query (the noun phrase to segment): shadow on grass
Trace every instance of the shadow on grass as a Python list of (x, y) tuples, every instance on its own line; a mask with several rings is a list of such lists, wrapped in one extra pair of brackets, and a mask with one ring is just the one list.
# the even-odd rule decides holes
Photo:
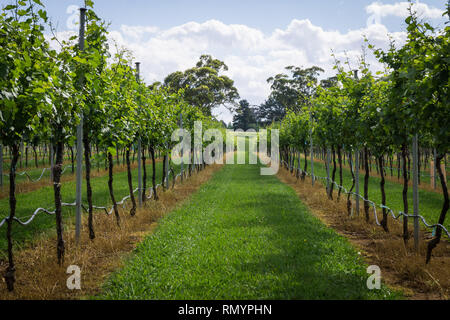
[(386, 289), (371, 291), (366, 288), (367, 273), (362, 259), (345, 239), (316, 219), (299, 200), (294, 190), (283, 184), (274, 176), (260, 176), (259, 166), (226, 166), (193, 196), (187, 205), (164, 218), (154, 235), (146, 239), (136, 251), (136, 256), (127, 263), (126, 267), (115, 274), (105, 285), (105, 298), (136, 299), (374, 299), (392, 298), (396, 296)]

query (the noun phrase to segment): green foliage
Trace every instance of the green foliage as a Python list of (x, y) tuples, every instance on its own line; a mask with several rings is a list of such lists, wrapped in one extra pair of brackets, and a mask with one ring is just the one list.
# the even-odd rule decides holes
[(190, 104), (199, 108), (206, 116), (211, 116), (213, 109), (221, 105), (234, 104), (239, 97), (237, 90), (234, 86), (234, 81), (221, 73), (228, 70), (227, 65), (223, 62), (208, 55), (202, 55), (197, 63), (195, 67), (189, 69), (183, 72), (179, 71), (173, 73), (167, 76), (164, 81), (164, 85), (170, 88), (173, 92), (177, 92), (181, 89), (184, 89), (184, 98)]
[(309, 116), (307, 113), (303, 113), (297, 114), (292, 111), (289, 111), (286, 116), (281, 123), (280, 128), (280, 145), (287, 146), (302, 150), (306, 150), (309, 146), (309, 135), (310, 125)]
[[(411, 143), (411, 139), (416, 133), (422, 146), (436, 148), (438, 163), (446, 155), (450, 146), (450, 132), (447, 127), (450, 122), (449, 79), (450, 29), (448, 25), (443, 29), (437, 30), (428, 23), (420, 21), (411, 4), (410, 14), (405, 20), (407, 27), (407, 41), (401, 48), (396, 48), (395, 43), (391, 43), (389, 50), (374, 49), (374, 45), (369, 45), (381, 63), (385, 64), (385, 73), (379, 72), (374, 76), (365, 60), (365, 51), (361, 58), (358, 70), (345, 71), (340, 62), (336, 60), (337, 77), (322, 81), (314, 94), (306, 101), (301, 101), (300, 97), (306, 96), (300, 88), (296, 88), (291, 84), (295, 81), (283, 74), (269, 79), (277, 99), (293, 105), (297, 100), (296, 114), (288, 113), (281, 123), (280, 144), (282, 150), (298, 151), (305, 140), (298, 118), (310, 110), (313, 123), (309, 125), (312, 129), (315, 144), (323, 148), (344, 146), (347, 151), (354, 152), (364, 147), (382, 163), (383, 156), (399, 150), (407, 150)], [(444, 224), (449, 201), (445, 179), (441, 179), (444, 201), (439, 219), (439, 224)], [(436, 234), (436, 238), (429, 242), (428, 260), (432, 249), (440, 240), (440, 228)], [(388, 218), (384, 209), (384, 221)], [(448, 7), (445, 15), (450, 15)], [(359, 70), (361, 77), (357, 77)]]
[(280, 120), (284, 118), (286, 114), (286, 108), (279, 102), (275, 98), (270, 96), (266, 101), (259, 105), (256, 111), (256, 116), (259, 123), (267, 125), (275, 121)]
[(271, 84), (272, 91), (270, 97), (284, 106), (285, 110), (290, 110), (299, 111), (302, 107), (302, 106), (308, 102), (310, 98), (314, 96), (316, 85), (318, 81), (317, 78), (324, 70), (315, 66), (309, 68), (303, 69), (299, 67), (289, 66), (284, 69), (290, 71), (291, 75), (281, 74), (277, 74), (276, 76), (268, 78), (267, 82)]
[(242, 100), (239, 102), (239, 106), (235, 111), (236, 113), (233, 118), (233, 126), (234, 130), (239, 129), (241, 129), (245, 131), (249, 129), (250, 128), (256, 129), (256, 118), (253, 110), (250, 106), (247, 100)]
[(39, 15), (36, 10), (36, 6), (41, 7), (38, 3), (27, 3), (23, 1), (13, 5), (6, 6), (0, 16), (0, 74), (0, 139), (3, 144), (11, 146), (19, 144), (22, 139), (30, 139), (33, 134), (39, 131), (40, 122), (43, 116), (42, 107), (52, 101), (44, 89), (50, 85), (47, 65), (50, 59), (49, 46), (43, 35), (43, 21), (41, 17), (45, 15), (42, 8)]
[[(407, 42), (398, 50), (393, 42), (387, 52), (377, 48), (374, 51), (380, 61), (386, 64), (390, 71), (388, 78), (390, 85), (388, 108), (387, 112), (391, 121), (391, 125), (394, 129), (393, 135), (398, 144), (409, 140), (411, 135), (416, 133), (425, 136), (430, 135), (433, 145), (437, 148), (439, 153), (446, 153), (450, 143), (450, 133), (446, 126), (450, 121), (449, 81), (450, 27), (446, 26), (443, 30), (436, 30), (428, 23), (419, 21), (417, 14), (410, 9), (410, 15), (405, 21), (407, 25)], [(448, 16), (448, 6), (446, 14)]]

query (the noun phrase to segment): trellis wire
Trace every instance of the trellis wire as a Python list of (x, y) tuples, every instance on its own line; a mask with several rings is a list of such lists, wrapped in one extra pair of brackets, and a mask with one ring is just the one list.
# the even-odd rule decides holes
[[(387, 172), (387, 171), (392, 169), (393, 170), (404, 172), (402, 168), (395, 167), (383, 166), (384, 171)], [(425, 173), (422, 171), (418, 174), (422, 177), (432, 177), (432, 175), (427, 173)], [(369, 164), (369, 166), (371, 169), (376, 168), (376, 165), (372, 164)], [(406, 172), (410, 174), (412, 173), (411, 170), (406, 170)], [(434, 177), (438, 180), (441, 178), (437, 175)], [(449, 166), (446, 166), (446, 168), (450, 168)]]
[[(381, 226), (378, 219), (377, 214), (376, 207), (388, 210), (392, 217), (397, 220), (402, 216), (414, 218), (417, 217), (421, 219), (424, 225), (428, 228), (433, 229), (433, 233), (437, 227), (441, 228), (450, 240), (450, 234), (448, 230), (444, 226), (440, 224), (435, 224), (431, 225), (427, 223), (424, 217), (420, 215), (415, 215), (407, 214), (401, 211), (398, 211), (398, 215), (395, 215), (394, 211), (390, 208), (386, 206), (381, 204), (377, 204), (370, 200), (365, 198), (359, 194), (353, 192), (349, 192), (345, 187), (340, 185), (336, 182), (329, 178), (315, 175), (314, 178), (317, 179), (327, 180), (328, 179), (338, 188), (344, 191), (345, 194), (349, 194), (354, 195), (360, 198), (371, 205), (373, 209), (375, 222), (379, 226)], [(304, 173), (306, 175), (311, 176), (308, 172), (304, 171), (300, 168), (291, 167), (286, 161), (282, 160), (282, 164), (283, 163), (291, 170), (295, 170), (300, 173)]]
[[(37, 216), (41, 212), (45, 213), (48, 215), (55, 215), (55, 210), (51, 211), (47, 209), (43, 208), (38, 208), (29, 216), (21, 217), (29, 220), (24, 221), (17, 217), (15, 217), (12, 219), (20, 224), (20, 225), (25, 226), (31, 223)], [(114, 206), (112, 205), (108, 211), (108, 207), (103, 206), (99, 206), (93, 205), (93, 209), (103, 210), (108, 216), (112, 214)], [(130, 197), (130, 195), (127, 195), (120, 201), (115, 204), (120, 205), (124, 208), (126, 207), (126, 202)], [(62, 207), (67, 207), (76, 206), (76, 202), (71, 203), (61, 203)], [(9, 219), (9, 217), (5, 217), (4, 219), (0, 221), (0, 229)], [(153, 188), (150, 188), (150, 192), (146, 199), (151, 199), (153, 195)], [(178, 178), (181, 177), (182, 173), (178, 173), (180, 174), (175, 175), (174, 180), (174, 184)], [(155, 187), (155, 190), (162, 185), (158, 183)], [(133, 189), (133, 194), (137, 192), (139, 188)], [(82, 207), (87, 213), (87, 210), (83, 204)]]
[[(49, 171), (52, 169), (50, 168), (43, 168), (43, 169), (39, 177), (40, 178), (34, 179), (32, 178), (27, 171), (20, 172), (15, 174), (21, 176), (25, 175), (31, 182), (37, 182), (41, 180), (44, 174), (47, 170)], [(67, 168), (71, 167), (71, 164), (69, 164), (64, 167), (61, 173), (61, 176), (67, 169)], [(2, 175), (10, 177), (9, 176), (9, 174), (5, 173)]]

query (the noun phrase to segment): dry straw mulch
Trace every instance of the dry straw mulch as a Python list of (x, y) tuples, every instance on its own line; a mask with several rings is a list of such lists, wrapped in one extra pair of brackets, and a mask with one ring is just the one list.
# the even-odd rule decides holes
[[(87, 218), (83, 223), (82, 238), (79, 245), (76, 245), (73, 225), (67, 227), (65, 232), (66, 250), (65, 260), (62, 266), (58, 265), (56, 259), (56, 238), (42, 237), (34, 241), (30, 247), (15, 253), (16, 273), (15, 292), (7, 292), (4, 280), (0, 282), (0, 299), (79, 299), (100, 293), (101, 285), (111, 272), (121, 267), (126, 259), (141, 240), (155, 229), (158, 219), (181, 204), (205, 182), (210, 179), (214, 172), (220, 169), (222, 165), (211, 165), (202, 171), (195, 173), (181, 184), (178, 182), (173, 189), (163, 192), (160, 187), (158, 190), (159, 201), (147, 200), (144, 207), (138, 211), (134, 217), (129, 216), (129, 210), (121, 210), (121, 227), (118, 228), (114, 215), (108, 216), (100, 212), (96, 212), (94, 222), (96, 237), (92, 242), (88, 237)], [(81, 290), (67, 290), (66, 281), (69, 276), (66, 272), (68, 265), (78, 265), (81, 270)], [(3, 276), (6, 263), (0, 261), (0, 271)]]
[[(283, 168), (279, 170), (278, 178), (293, 188), (301, 199), (322, 222), (350, 240), (350, 241), (365, 258), (369, 265), (378, 265), (381, 269), (383, 281), (393, 288), (401, 289), (408, 299), (450, 299), (450, 243), (444, 236), (439, 245), (434, 249), (432, 258), (429, 264), (425, 264), (426, 249), (427, 241), (431, 238), (429, 232), (421, 229), (421, 237), (419, 254), (414, 251), (412, 235), (407, 245), (403, 242), (402, 233), (402, 221), (390, 219), (388, 223), (391, 232), (387, 233), (380, 227), (375, 224), (372, 210), (370, 210), (370, 221), (366, 222), (362, 203), (360, 202), (361, 209), (359, 217), (348, 217), (346, 206), (346, 195), (342, 194), (340, 200), (336, 202), (337, 190), (334, 191), (334, 200), (329, 200), (323, 185), (317, 182), (313, 188), (309, 176), (303, 181), (297, 178)], [(412, 231), (412, 224), (409, 230)]]

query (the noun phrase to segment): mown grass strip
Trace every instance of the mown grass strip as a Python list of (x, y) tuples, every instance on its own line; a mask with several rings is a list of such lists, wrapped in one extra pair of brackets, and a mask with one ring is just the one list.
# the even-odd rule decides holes
[(139, 245), (134, 256), (127, 261), (124, 268), (114, 273), (104, 286), (104, 294), (95, 298), (108, 299), (386, 299), (399, 298), (398, 294), (385, 287), (380, 290), (368, 290), (366, 286), (367, 275), (363, 260), (346, 239), (324, 225), (310, 213), (307, 207), (301, 203), (293, 189), (282, 183), (275, 176), (261, 176), (257, 165), (226, 165), (182, 207), (172, 212), (161, 220), (156, 231)]

